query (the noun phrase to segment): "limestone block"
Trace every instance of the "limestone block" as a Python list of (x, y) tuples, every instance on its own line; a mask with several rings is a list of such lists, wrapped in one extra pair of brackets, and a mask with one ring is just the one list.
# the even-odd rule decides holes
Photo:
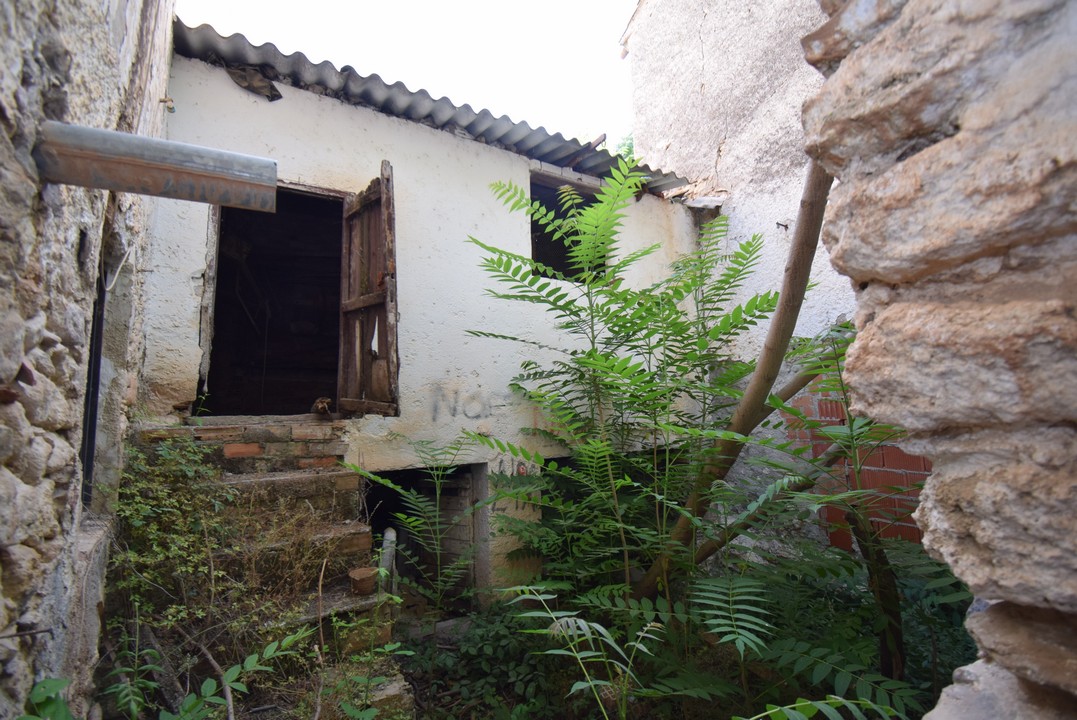
[(40, 435), (32, 437), (11, 465), (11, 469), (16, 472), (23, 483), (36, 486), (46, 474), (48, 460), (53, 450), (52, 444), (44, 437)]
[(9, 529), (10, 534), (5, 544), (23, 543), (31, 546), (43, 555), (47, 554), (47, 548), (49, 541), (57, 537), (60, 531), (53, 501), (53, 487), (51, 483), (44, 482), (36, 486), (25, 485), (20, 482), (16, 486), (15, 498), (12, 504), (13, 516), (17, 520)]
[(1008, 432), (995, 430), (947, 438), (929, 437), (904, 444), (910, 452), (929, 452), (934, 464), (934, 474), (927, 479), (915, 517), (924, 534), (924, 546), (933, 556), (948, 563), (979, 597), (1004, 600), (1077, 614), (1077, 537), (1072, 526), (1077, 510), (1077, 430), (1060, 426)]
[(31, 427), (26, 419), (23, 407), (20, 403), (12, 403), (8, 404), (0, 404), (0, 464), (7, 464), (18, 450), (24, 447), (29, 440), (31, 433)]
[(869, 41), (883, 28), (895, 19), (907, 0), (849, 0), (844, 4), (836, 7), (834, 3), (821, 4), (824, 11), (830, 16), (830, 20), (817, 30), (801, 39), (807, 61), (826, 74), (830, 74), (839, 62), (855, 49)]
[[(968, 103), (979, 99), (1002, 78), (1023, 78), (1028, 85), (1052, 85), (1064, 80), (1072, 64), (1072, 4), (1062, 0), (1030, 0), (1019, 4), (1003, 0), (977, 0), (960, 4), (939, 0), (909, 0), (898, 18), (846, 58), (817, 95), (805, 103), (803, 117), (810, 155), (818, 159), (830, 173), (845, 181), (850, 170), (861, 175), (877, 173), (924, 146), (953, 133), (960, 127), (959, 116)], [(1040, 82), (1014, 59), (1035, 54), (1039, 73), (1046, 78)], [(1027, 98), (1018, 97), (1000, 105), (1006, 108), (1022, 105)], [(887, 12), (889, 3), (878, 3), (877, 16)], [(867, 12), (873, 4), (864, 3)]]
[(28, 353), (33, 349), (37, 347), (48, 348), (60, 342), (60, 338), (53, 333), (46, 329), (47, 322), (47, 318), (44, 312), (39, 312), (25, 322), (24, 352)]
[(965, 264), (954, 270), (942, 272), (922, 281), (904, 285), (894, 285), (878, 282), (865, 283), (857, 291), (857, 309), (855, 320), (858, 327), (867, 327), (887, 305), (902, 303), (977, 303), (990, 304), (998, 302), (1061, 300), (1069, 305), (1077, 306), (1077, 284), (1071, 280), (1077, 276), (1077, 253), (1071, 251), (1077, 247), (1077, 236), (1060, 236), (1036, 245), (1015, 246), (1003, 256), (985, 257)]
[(1053, 686), (1077, 696), (1077, 617), (1041, 608), (1031, 608), (1005, 602), (995, 604), (983, 612), (969, 617), (966, 626), (988, 658), (1018, 676), (1037, 684)]
[(75, 427), (78, 409), (76, 403), (66, 397), (64, 393), (53, 381), (43, 374), (37, 374), (35, 385), (23, 387), (24, 403), (27, 416), (31, 423), (41, 428), (54, 431), (68, 429)]
[(1033, 685), (1022, 681), (997, 665), (983, 660), (958, 669), (953, 674), (954, 685), (945, 688), (935, 708), (925, 715), (923, 720), (1000, 720), (1004, 719), (1025, 720), (1072, 720), (1072, 697), (1058, 691)]
[(73, 466), (76, 456), (76, 452), (73, 446), (62, 437), (58, 435), (53, 435), (50, 439), (52, 443), (52, 451), (49, 456), (46, 467), (46, 472), (51, 473)]
[(23, 483), (6, 467), (0, 466), (0, 548), (14, 542), (15, 529), (18, 524), (15, 503), (19, 488)]
[[(1077, 217), (1073, 213), (1071, 189), (1077, 182), (1077, 145), (1070, 141), (1077, 113), (1060, 111), (1059, 105), (1073, 106), (1062, 97), (1043, 98), (1045, 117), (1029, 116), (995, 133), (963, 132), (937, 143), (894, 166), (854, 184), (839, 184), (833, 192), (823, 237), (835, 268), (857, 281), (874, 280), (903, 284), (985, 256), (1000, 255), (1015, 245), (1041, 242), (1062, 234), (1077, 235)], [(1077, 79), (1069, 92), (1077, 93)]]
[(2, 572), (4, 591), (9, 597), (18, 597), (31, 588), (38, 579), (41, 563), (41, 555), (33, 549), (24, 545), (12, 545), (0, 549), (0, 566)]
[(854, 411), (919, 432), (956, 427), (980, 427), (1018, 423), (1065, 423), (1077, 420), (1077, 319), (1074, 306), (1057, 300), (1046, 302), (1019, 301), (1001, 304), (963, 303), (896, 303), (882, 309), (861, 332), (849, 352), (847, 365), (848, 381), (853, 390)]
[(25, 329), (22, 317), (12, 309), (0, 313), (0, 383), (12, 382), (18, 372), (23, 358), (23, 344)]

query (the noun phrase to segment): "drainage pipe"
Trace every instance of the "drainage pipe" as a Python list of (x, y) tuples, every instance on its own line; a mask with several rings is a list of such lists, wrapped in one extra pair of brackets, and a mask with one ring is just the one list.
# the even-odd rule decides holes
[(172, 141), (45, 120), (39, 129), (39, 143), (34, 147), (33, 156), (42, 181), (178, 199), (275, 213), (277, 173), (275, 160)]

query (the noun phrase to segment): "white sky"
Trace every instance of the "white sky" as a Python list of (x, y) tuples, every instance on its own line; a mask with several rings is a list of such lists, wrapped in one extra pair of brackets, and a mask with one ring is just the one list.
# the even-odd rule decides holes
[(446, 96), (456, 105), (470, 104), (474, 110), (482, 109), (587, 142), (606, 132), (611, 148), (631, 132), (631, 94), (628, 59), (621, 59), (619, 41), (635, 7), (637, 0), (540, 0), (536, 2), (474, 0), (176, 0), (176, 14), (191, 28), (206, 22), (226, 37), (239, 32), (255, 45), (271, 41), (285, 54), (301, 50), (313, 63), (330, 60), (338, 69), (349, 64), (361, 75), (377, 74), (388, 83), (401, 81), (411, 90), (426, 89), (436, 98)]

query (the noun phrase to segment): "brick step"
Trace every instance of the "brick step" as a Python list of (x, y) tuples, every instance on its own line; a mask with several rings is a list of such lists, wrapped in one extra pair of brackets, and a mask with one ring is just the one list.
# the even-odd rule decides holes
[(354, 472), (341, 468), (337, 469), (313, 469), (242, 474), (224, 473), (220, 481), (237, 491), (236, 505), (252, 512), (280, 512), (299, 505), (319, 514), (324, 518), (350, 522), (360, 516), (363, 484), (362, 476)]
[(360, 522), (332, 524), (318, 522), (308, 515), (297, 520), (284, 517), (284, 512), (272, 516), (266, 516), (263, 524), (258, 517), (245, 518), (246, 522), (263, 528), (263, 535), (241, 539), (218, 555), (219, 566), (248, 578), (253, 585), (270, 594), (314, 591), (325, 561), (324, 583), (346, 582), (348, 570), (370, 564), (372, 537), (370, 527)]
[(381, 606), (383, 599), (377, 592), (370, 595), (356, 595), (351, 591), (350, 580), (346, 577), (342, 580), (338, 580), (323, 588), (320, 601), (317, 592), (308, 595), (304, 608), (300, 610), (299, 617), (294, 620), (297, 625), (308, 624), (327, 617), (332, 614), (341, 615), (349, 614), (356, 615), (370, 615)]
[(342, 439), (344, 423), (316, 414), (293, 416), (196, 418), (188, 419), (188, 424), (163, 427), (142, 428), (138, 432), (140, 443), (151, 444), (177, 438), (193, 438), (198, 444), (209, 448), (208, 458), (228, 473), (255, 473), (337, 467), (343, 459), (347, 446)]

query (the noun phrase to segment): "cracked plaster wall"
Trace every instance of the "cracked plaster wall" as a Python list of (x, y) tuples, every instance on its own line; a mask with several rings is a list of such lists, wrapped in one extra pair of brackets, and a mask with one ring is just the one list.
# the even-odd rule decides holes
[[(633, 88), (633, 136), (636, 153), (645, 163), (681, 174), (691, 182), (689, 197), (713, 199), (729, 219), (730, 238), (738, 242), (760, 232), (765, 242), (760, 268), (739, 293), (738, 303), (756, 292), (779, 289), (808, 165), (799, 108), (821, 85), (819, 73), (805, 62), (798, 39), (826, 20), (815, 0), (788, 0), (760, 3), (726, 0), (641, 0), (622, 40), (631, 68)], [(811, 273), (817, 286), (808, 293), (796, 334), (812, 337), (844, 315), (851, 316), (854, 304), (850, 283), (831, 269), (826, 252), (820, 248)], [(742, 357), (755, 357), (761, 349), (766, 327), (754, 328), (739, 341), (737, 351)]]

